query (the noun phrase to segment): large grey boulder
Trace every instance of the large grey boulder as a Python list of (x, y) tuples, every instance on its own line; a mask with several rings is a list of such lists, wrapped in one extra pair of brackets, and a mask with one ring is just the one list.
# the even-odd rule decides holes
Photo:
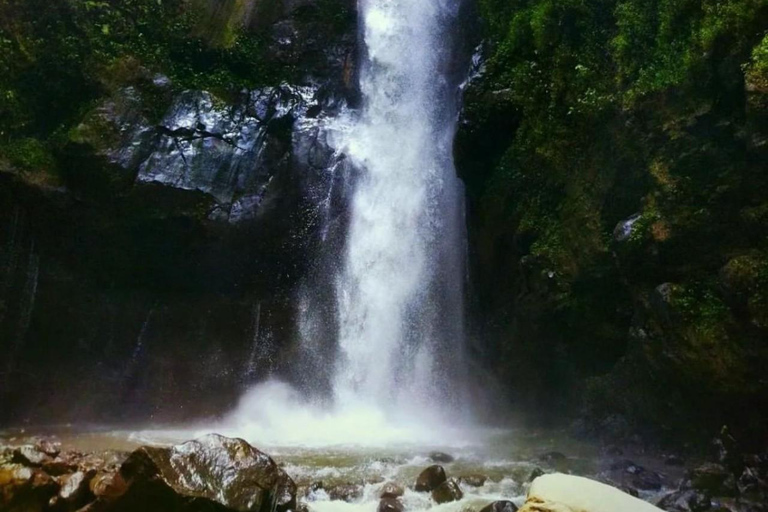
[(296, 486), (289, 476), (266, 454), (253, 447), (242, 439), (234, 439), (213, 434), (169, 448), (143, 447), (133, 452), (121, 467), (119, 474), (126, 485), (125, 492), (111, 503), (107, 510), (123, 511), (164, 510), (179, 510), (192, 511), (213, 510), (247, 512), (285, 512), (296, 509)]

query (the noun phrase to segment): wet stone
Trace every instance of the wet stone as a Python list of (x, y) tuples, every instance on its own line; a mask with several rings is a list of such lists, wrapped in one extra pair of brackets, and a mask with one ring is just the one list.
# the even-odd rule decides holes
[(400, 497), (404, 495), (404, 489), (399, 485), (395, 483), (389, 482), (383, 486), (380, 494), (380, 498), (396, 498)]
[(441, 463), (451, 463), (456, 459), (452, 455), (442, 452), (436, 451), (432, 451), (428, 456), (431, 461)]
[(672, 492), (664, 497), (658, 502), (658, 507), (669, 512), (705, 512), (711, 510), (712, 504), (709, 498), (703, 494), (690, 490)]
[(690, 483), (692, 488), (698, 490), (707, 492), (712, 496), (734, 496), (737, 492), (737, 485), (735, 477), (722, 465), (713, 463), (706, 463), (694, 469), (690, 473)]
[(459, 480), (460, 483), (471, 487), (481, 487), (485, 484), (488, 479), (487, 475), (477, 474), (473, 474), (471, 475), (465, 475), (460, 477)]
[(385, 497), (380, 500), (377, 510), (377, 512), (404, 512), (404, 506), (402, 502), (398, 499), (393, 497)]
[(455, 479), (451, 478), (441, 484), (432, 491), (432, 498), (436, 503), (440, 504), (462, 500), (463, 494)]
[(482, 508), (479, 512), (517, 512), (518, 508), (513, 502), (506, 500), (500, 500), (491, 503)]
[(430, 492), (446, 481), (447, 479), (445, 471), (443, 467), (438, 465), (434, 465), (427, 468), (420, 473), (416, 481), (414, 488), (417, 492)]
[(45, 463), (51, 460), (50, 456), (36, 447), (31, 445), (25, 445), (15, 449), (13, 452), (13, 458), (15, 462), (28, 466), (41, 466)]
[(338, 485), (333, 487), (327, 491), (331, 500), (342, 501), (350, 503), (355, 501), (362, 497), (363, 491), (362, 486), (352, 483)]
[(127, 489), (119, 498), (119, 505), (126, 510), (183, 510), (187, 512), (214, 510), (277, 512), (286, 512), (296, 508), (295, 485), (270, 457), (241, 439), (233, 439), (214, 434), (170, 448), (143, 447), (134, 451), (120, 468), (120, 476), (127, 483)]

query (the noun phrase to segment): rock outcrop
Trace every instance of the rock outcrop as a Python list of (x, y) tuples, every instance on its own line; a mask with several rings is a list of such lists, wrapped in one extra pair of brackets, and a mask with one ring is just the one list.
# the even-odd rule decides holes
[(53, 477), (30, 462), (26, 465), (0, 462), (0, 509), (15, 511), (41, 511), (141, 512), (147, 510), (176, 510), (199, 511), (217, 510), (233, 512), (288, 512), (297, 510), (296, 486), (290, 477), (267, 455), (242, 440), (212, 434), (193, 441), (167, 448), (145, 446), (133, 451), (118, 468), (106, 458), (68, 453), (62, 455), (73, 463), (73, 470), (60, 476)]
[(660, 509), (646, 502), (631, 496), (615, 488), (596, 481), (574, 476), (556, 473), (542, 476), (533, 481), (527, 495), (526, 503), (518, 510), (523, 512), (660, 512)]

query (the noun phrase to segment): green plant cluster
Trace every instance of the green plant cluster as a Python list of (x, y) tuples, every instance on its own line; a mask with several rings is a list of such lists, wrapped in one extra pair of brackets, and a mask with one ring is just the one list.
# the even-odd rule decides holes
[[(94, 100), (106, 93), (115, 80), (112, 74), (120, 61), (132, 59), (149, 69), (167, 75), (177, 88), (227, 89), (273, 83), (281, 79), (286, 70), (265, 63), (261, 37), (225, 20), (221, 27), (210, 27), (212, 21), (203, 18), (199, 4), (188, 0), (67, 0), (52, 2), (45, 0), (0, 0), (0, 140), (31, 136), (43, 139), (76, 121)], [(229, 31), (226, 38), (215, 32)]]
[[(572, 361), (602, 359), (603, 365), (584, 364), (579, 371), (589, 375), (616, 364), (619, 356), (626, 357), (629, 326), (648, 316), (643, 306), (659, 283), (677, 283), (686, 293), (676, 296), (671, 308), (679, 308), (681, 328), (663, 333), (684, 343), (704, 339), (760, 352), (754, 327), (764, 318), (761, 285), (746, 285), (748, 310), (725, 291), (721, 270), (733, 258), (749, 253), (763, 269), (768, 247), (768, 147), (765, 143), (768, 133), (768, 1), (759, 0), (480, 0), (489, 48), (485, 74), (466, 92), (466, 125), (457, 137), (457, 157), (476, 212), (472, 227), (480, 261), (490, 283), (510, 273), (508, 294), (500, 299), (498, 289), (489, 292), (489, 302), (539, 323), (541, 340), (566, 344)], [(639, 214), (625, 241), (614, 238), (616, 223)], [(521, 267), (541, 270), (518, 277)], [(704, 349), (694, 353), (702, 359), (713, 355)], [(481, 153), (470, 148), (479, 142), (487, 145)]]

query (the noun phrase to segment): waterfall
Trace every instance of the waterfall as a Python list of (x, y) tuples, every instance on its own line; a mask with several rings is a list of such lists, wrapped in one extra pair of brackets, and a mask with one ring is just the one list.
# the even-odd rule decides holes
[(452, 152), (457, 117), (460, 74), (452, 41), (460, 0), (359, 0), (363, 52), (360, 65), (360, 110), (343, 110), (337, 117), (308, 123), (311, 129), (322, 130), (334, 154), (326, 171), (331, 187), (340, 177), (345, 205), (342, 223), (336, 220), (328, 237), (334, 191), (310, 192), (322, 211), (318, 228), (321, 252), (299, 298), (294, 380), (300, 388), (273, 381), (260, 384), (247, 392), (219, 430), (269, 444), (372, 444), (434, 441), (434, 422), (450, 416), (450, 423), (441, 423), (442, 442), (461, 419), (457, 412), (468, 408), (462, 399), (464, 327), (463, 316), (466, 241), (462, 184), (455, 174)]
[(461, 185), (455, 174), (451, 153), (455, 122), (455, 89), (445, 71), (450, 68), (450, 36), (445, 29), (455, 15), (455, 7), (439, 1), (363, 0), (360, 5), (366, 55), (361, 69), (362, 116), (342, 140), (343, 150), (360, 171), (353, 196), (346, 252), (337, 283), (339, 322), (339, 355), (334, 382), (335, 396), (342, 403), (357, 400), (382, 404), (427, 405), (452, 394), (449, 381), (456, 373), (446, 370), (455, 365), (462, 352), (463, 239)]

